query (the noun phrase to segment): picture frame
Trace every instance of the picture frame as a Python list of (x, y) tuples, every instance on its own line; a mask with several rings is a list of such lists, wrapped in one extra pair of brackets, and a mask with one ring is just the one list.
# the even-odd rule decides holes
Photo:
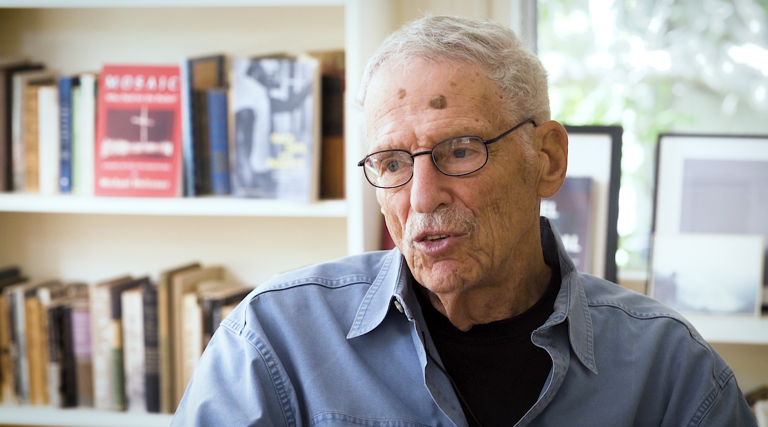
[[(652, 230), (654, 235), (694, 233), (729, 234), (755, 234), (764, 236), (768, 241), (768, 181), (768, 136), (754, 135), (679, 134), (669, 133), (659, 135), (656, 156), (656, 168)], [(763, 305), (768, 294), (765, 290), (768, 280), (768, 243), (764, 249), (762, 282), (763, 288)], [(653, 280), (654, 270), (653, 263), (649, 265), (649, 279)], [(654, 244), (651, 250), (653, 260)]]
[(759, 234), (694, 233), (654, 234), (652, 259), (653, 273), (651, 279), (650, 292), (653, 297), (668, 306), (682, 313), (759, 316), (761, 312), (763, 260), (765, 237)]
[[(617, 225), (619, 208), (618, 201), (621, 173), (622, 137), (624, 129), (620, 126), (577, 126), (565, 125), (569, 140), (568, 168), (565, 178), (590, 178), (592, 182), (592, 212), (586, 268), (576, 268), (582, 271), (613, 282), (617, 282), (617, 268), (615, 256), (618, 245), (618, 236)], [(546, 216), (547, 199), (543, 199), (542, 214)], [(553, 220), (563, 237), (567, 234), (560, 227), (557, 220)]]

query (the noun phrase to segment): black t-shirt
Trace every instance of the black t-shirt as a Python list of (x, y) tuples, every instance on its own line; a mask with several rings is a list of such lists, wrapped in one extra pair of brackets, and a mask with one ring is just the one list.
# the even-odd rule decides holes
[(553, 272), (547, 289), (539, 301), (527, 311), (512, 318), (485, 324), (475, 325), (468, 332), (463, 332), (453, 326), (447, 318), (433, 307), (421, 288), (416, 291), (426, 323), (445, 369), (452, 380), (469, 425), (487, 427), (503, 426), (510, 427), (520, 420), (538, 399), (552, 366), (551, 358), (545, 350), (535, 346), (531, 340), (532, 332), (545, 323), (554, 310), (554, 303), (560, 288), (561, 277), (556, 249), (551, 241), (545, 243), (545, 261)]

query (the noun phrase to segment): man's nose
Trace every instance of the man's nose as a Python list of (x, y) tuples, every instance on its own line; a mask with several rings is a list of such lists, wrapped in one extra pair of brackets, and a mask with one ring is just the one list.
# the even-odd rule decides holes
[(414, 158), (413, 175), (410, 184), (410, 197), (411, 207), (415, 212), (422, 213), (432, 213), (442, 204), (450, 204), (451, 198), (448, 188), (450, 177), (443, 174), (437, 169), (429, 155), (422, 155)]

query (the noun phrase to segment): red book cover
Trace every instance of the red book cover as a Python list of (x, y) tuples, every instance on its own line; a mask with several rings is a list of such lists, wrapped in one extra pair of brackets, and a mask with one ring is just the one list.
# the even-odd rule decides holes
[(105, 65), (99, 77), (96, 146), (95, 159), (95, 196), (180, 197), (182, 187), (180, 72), (179, 66), (155, 66)]

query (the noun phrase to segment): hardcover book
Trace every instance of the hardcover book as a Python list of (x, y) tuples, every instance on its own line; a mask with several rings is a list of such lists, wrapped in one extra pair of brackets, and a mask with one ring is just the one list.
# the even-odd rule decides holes
[[(212, 266), (198, 269), (193, 269), (178, 273), (173, 278), (170, 290), (170, 315), (173, 319), (173, 329), (171, 333), (174, 338), (173, 343), (174, 377), (174, 405), (178, 405), (188, 384), (190, 359), (184, 357), (196, 353), (199, 341), (202, 352), (202, 315), (200, 312), (200, 336), (185, 334), (185, 328), (197, 328), (198, 322), (189, 323), (188, 318), (196, 318), (199, 308), (197, 304), (197, 293), (205, 282), (205, 288), (210, 290), (214, 287), (225, 288), (239, 287), (243, 285), (222, 266)], [(192, 295), (195, 304), (190, 301), (184, 302), (185, 295)]]
[(317, 59), (302, 56), (297, 58), (281, 57), (271, 57), (236, 60), (233, 65), (234, 78), (232, 84), (231, 108), (234, 114), (233, 184), (233, 195), (240, 197), (293, 200), (307, 202), (316, 200), (318, 196), (320, 141), (320, 68)]
[(159, 368), (160, 412), (165, 413), (174, 413), (176, 409), (174, 375), (174, 363), (177, 359), (174, 354), (174, 319), (171, 315), (171, 286), (176, 275), (188, 271), (200, 269), (201, 265), (196, 262), (163, 271), (160, 275), (157, 287), (158, 309), (158, 347), (160, 364)]
[(60, 160), (59, 169), (59, 189), (62, 194), (67, 194), (71, 192), (72, 188), (72, 137), (73, 133), (72, 110), (72, 94), (74, 89), (79, 85), (79, 79), (75, 76), (60, 76), (58, 80), (59, 96), (59, 135), (60, 145), (59, 156)]
[(311, 52), (310, 55), (318, 59), (320, 63), (322, 79), (321, 114), (321, 125), (322, 143), (320, 169), (320, 199), (341, 199), (345, 198), (344, 133), (344, 105), (345, 83), (345, 54), (343, 50), (332, 50), (328, 51)]
[(123, 292), (121, 297), (122, 309), (122, 322), (124, 342), (125, 367), (126, 410), (133, 412), (159, 412), (159, 366), (157, 354), (157, 289), (149, 282), (144, 282), (141, 286)]
[[(50, 84), (55, 82), (54, 76), (50, 71), (33, 70), (16, 73), (13, 78), (13, 88), (12, 119), (11, 123), (12, 135), (11, 139), (13, 162), (13, 190), (19, 192), (27, 191), (27, 175), (28, 158), (27, 139), (30, 144), (29, 150), (33, 157), (37, 157), (37, 115), (36, 111), (37, 107), (36, 97), (31, 93), (37, 89), (26, 90), (30, 86), (34, 87), (44, 84)], [(30, 173), (34, 174), (38, 171), (34, 165), (35, 170)], [(27, 127), (35, 128), (28, 132)], [(28, 106), (31, 101), (34, 105)]]
[(114, 378), (112, 371), (112, 343), (119, 338), (118, 334), (112, 326), (111, 288), (122, 286), (134, 280), (129, 276), (124, 276), (99, 283), (93, 288), (90, 299), (91, 315), (91, 331), (94, 402), (95, 409), (108, 410), (114, 410), (119, 408), (115, 388), (113, 384)]
[(213, 55), (204, 57), (190, 58), (183, 61), (182, 68), (183, 74), (182, 85), (184, 125), (183, 143), (184, 149), (184, 170), (185, 192), (187, 196), (196, 196), (208, 194), (212, 192), (209, 128), (208, 127), (208, 104), (206, 92), (210, 88), (226, 87), (226, 57), (222, 55)]
[(228, 128), (229, 122), (228, 118), (227, 95), (227, 88), (211, 88), (206, 91), (207, 101), (207, 114), (209, 153), (210, 190), (213, 195), (230, 195), (229, 145)]
[(591, 268), (593, 224), (594, 219), (593, 208), (593, 183), (592, 178), (584, 177), (567, 177), (559, 191), (554, 196), (541, 200), (541, 215), (549, 218), (557, 228), (561, 235), (563, 244), (578, 271), (592, 274)]
[(59, 122), (57, 88), (53, 86), (41, 86), (38, 91), (38, 122), (39, 176), (38, 181), (40, 194), (45, 195), (57, 194), (59, 190), (59, 134), (58, 130)]
[[(12, 348), (11, 333), (12, 323), (10, 317), (9, 297), (10, 293), (4, 290), (12, 285), (25, 283), (28, 280), (17, 270), (17, 274), (7, 276), (0, 280), (0, 314), (0, 392), (3, 403), (12, 404), (18, 403), (15, 391), (13, 362), (11, 355)], [(3, 270), (8, 274), (7, 270)]]
[(93, 73), (83, 73), (78, 76), (80, 85), (72, 92), (72, 124), (73, 128), (72, 139), (72, 193), (79, 195), (92, 196), (94, 191), (94, 164), (96, 117), (96, 84), (97, 75)]
[(18, 73), (31, 70), (40, 70), (45, 67), (41, 64), (30, 63), (26, 60), (14, 58), (4, 58), (0, 60), (0, 191), (13, 191), (13, 152), (12, 148), (13, 134), (12, 124), (13, 120), (14, 100), (14, 76)]
[(180, 75), (178, 66), (135, 66), (105, 65), (99, 77), (95, 165), (95, 196), (175, 197), (181, 195), (181, 150), (181, 130)]

